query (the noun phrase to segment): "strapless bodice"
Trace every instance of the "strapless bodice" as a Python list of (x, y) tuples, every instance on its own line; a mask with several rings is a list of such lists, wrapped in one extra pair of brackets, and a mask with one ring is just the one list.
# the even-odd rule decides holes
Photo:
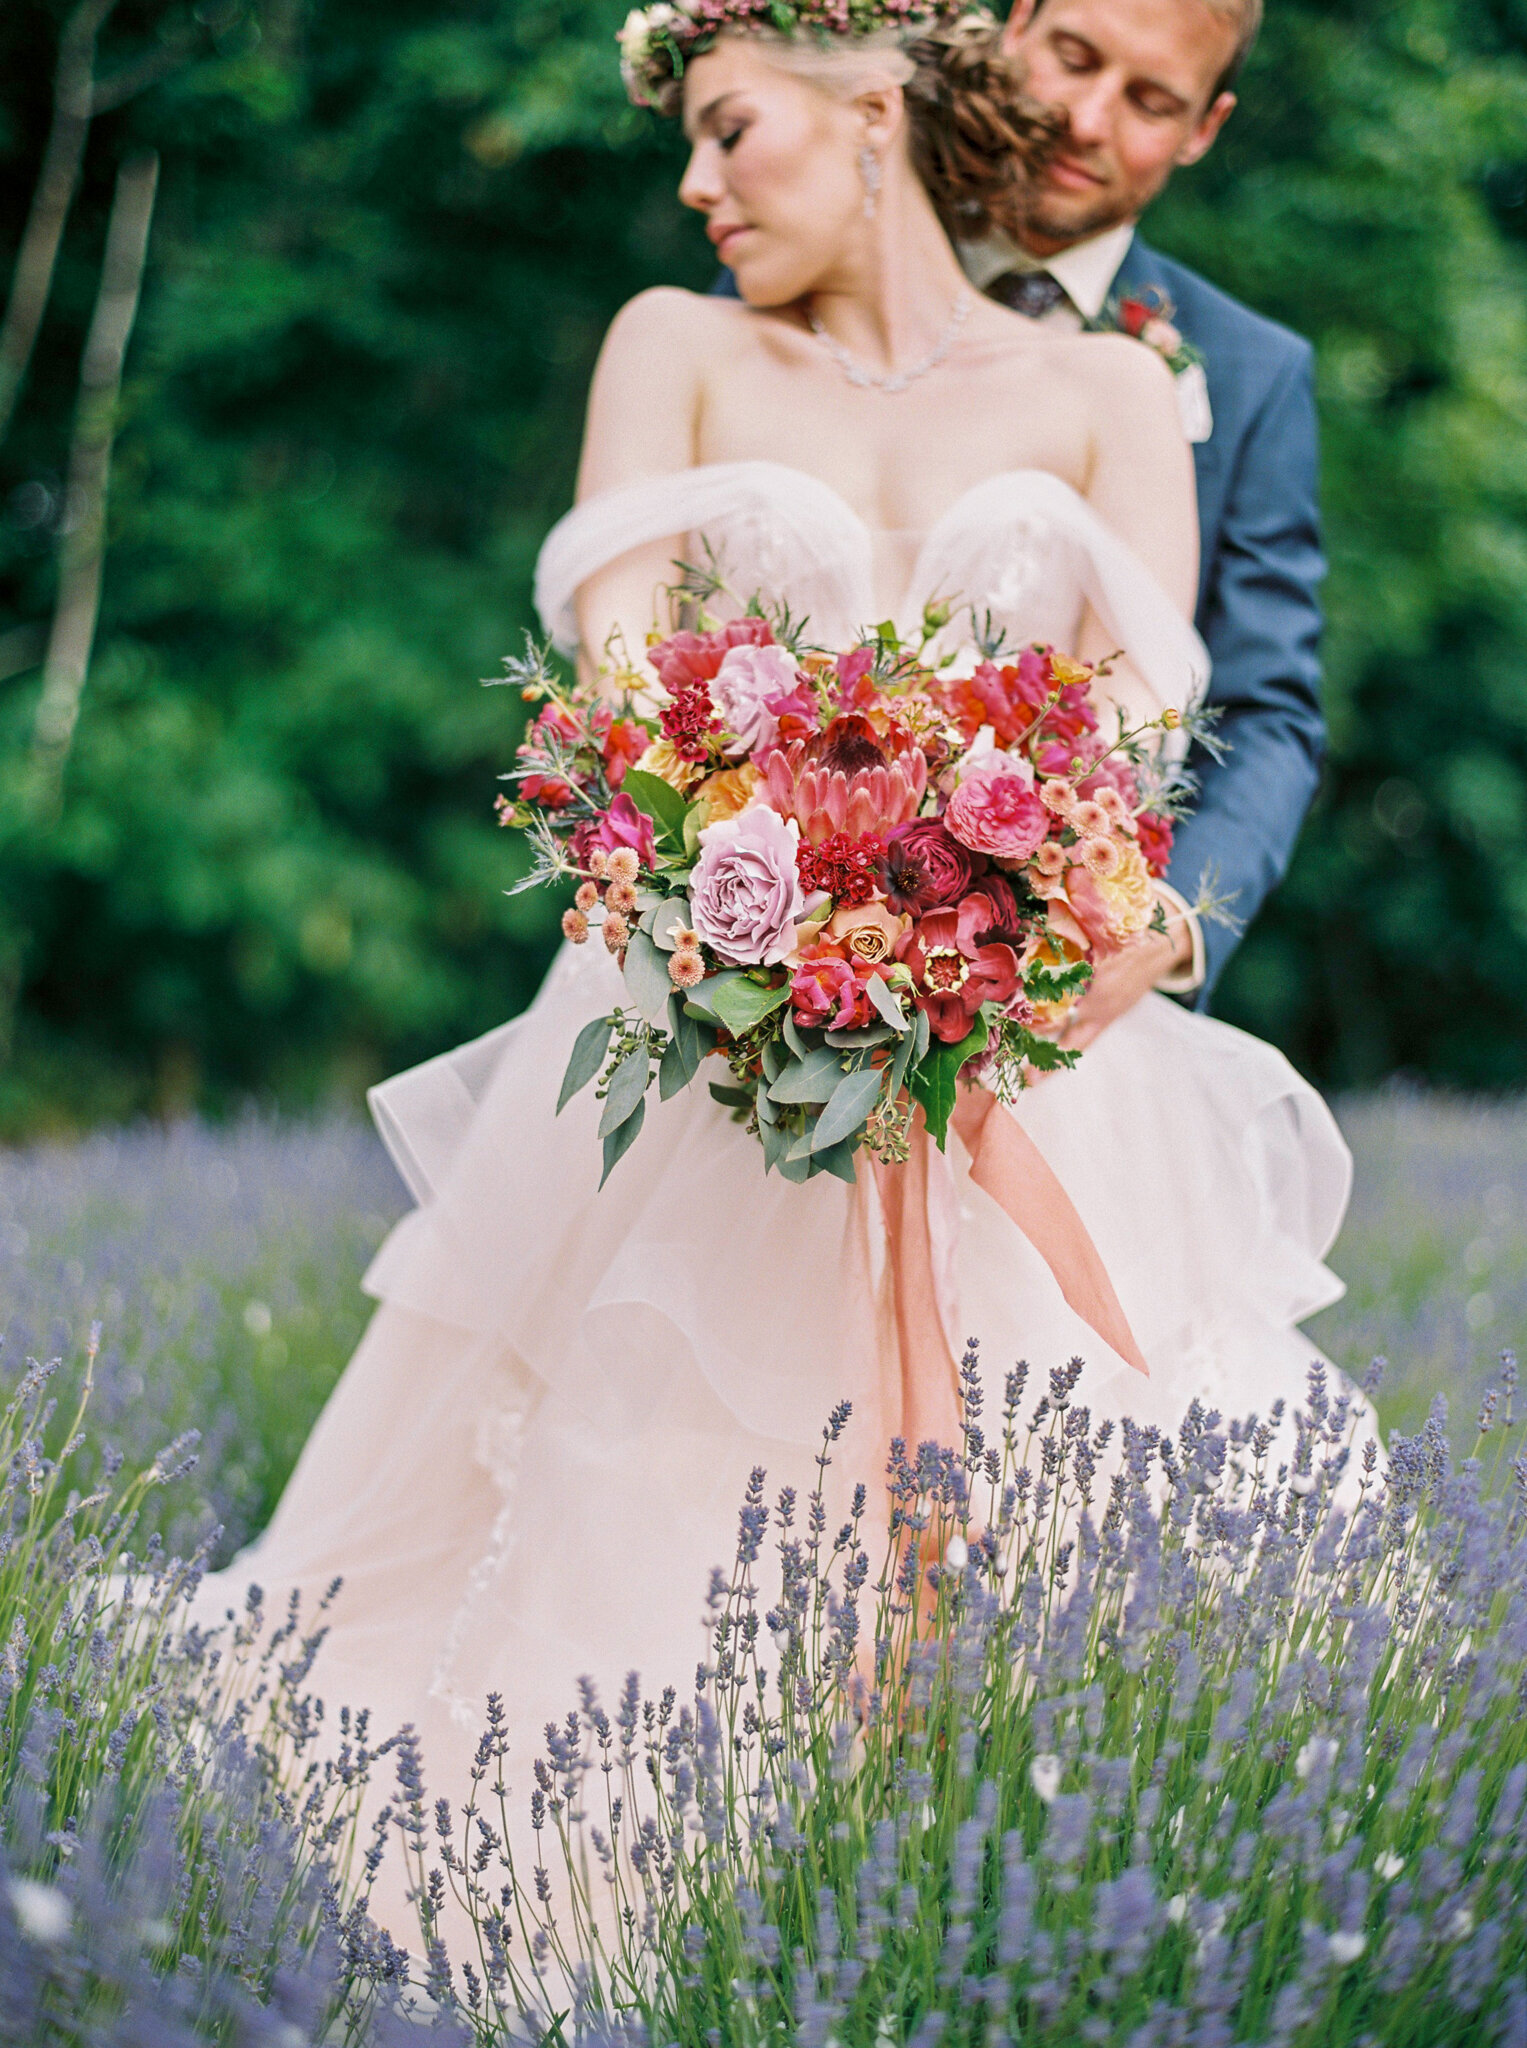
[[(1083, 612), (1090, 606), (1127, 655), (1143, 697), (1126, 708), (1142, 717), (1196, 700), (1207, 683), (1209, 664), (1204, 645), (1145, 565), (1108, 529), (1074, 489), (1047, 471), (1018, 470), (998, 473), (969, 488), (930, 525), (917, 547), (910, 576), (892, 615), (903, 633), (916, 637), (925, 606), (938, 600), (952, 606), (950, 620), (931, 647), (934, 661), (971, 652), (978, 621), (984, 634), (999, 628), (1013, 647), (1038, 641), (1072, 649)], [(552, 529), (536, 566), (536, 604), (544, 624), (564, 653), (577, 647), (576, 593), (585, 580), (626, 552), (676, 534), (710, 547), (734, 594), (787, 604), (811, 643), (842, 647), (887, 612), (875, 599), (876, 533), (827, 482), (787, 465), (756, 460), (707, 465), (634, 483), (586, 500)]]

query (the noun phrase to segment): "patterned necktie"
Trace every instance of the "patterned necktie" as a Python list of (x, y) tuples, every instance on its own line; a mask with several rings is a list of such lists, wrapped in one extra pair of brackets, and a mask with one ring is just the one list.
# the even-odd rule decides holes
[(1011, 309), (1032, 319), (1039, 319), (1068, 297), (1063, 286), (1048, 272), (1043, 270), (1027, 271), (1010, 270), (997, 276), (985, 287), (987, 295)]

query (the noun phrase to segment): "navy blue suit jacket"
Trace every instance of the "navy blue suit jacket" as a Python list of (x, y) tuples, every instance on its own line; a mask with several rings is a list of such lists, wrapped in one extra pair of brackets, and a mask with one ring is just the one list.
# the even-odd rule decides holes
[[(1229, 750), (1221, 762), (1199, 750), (1189, 760), (1201, 783), (1195, 810), (1179, 827), (1168, 879), (1191, 903), (1207, 885), (1235, 922), (1205, 919), (1206, 980), (1195, 1001), (1202, 1009), (1239, 938), (1285, 870), (1317, 782), (1325, 738), (1319, 699), (1320, 584), (1325, 572), (1318, 518), (1318, 441), (1311, 348), (1303, 339), (1222, 293), (1197, 274), (1151, 249), (1136, 237), (1116, 277), (1115, 292), (1122, 296), (1154, 286), (1174, 304), (1176, 325), (1203, 356), (1214, 422), (1212, 437), (1194, 448), (1202, 542), (1197, 624), (1214, 662), (1208, 701), (1221, 710), (1216, 733)], [(735, 292), (729, 272), (714, 289)]]
[(1122, 296), (1154, 285), (1174, 303), (1176, 325), (1203, 355), (1214, 423), (1212, 436), (1194, 449), (1202, 543), (1197, 623), (1214, 662), (1208, 701), (1222, 710), (1216, 732), (1230, 750), (1222, 763), (1199, 753), (1191, 761), (1202, 785), (1194, 812), (1178, 828), (1169, 880), (1191, 902), (1204, 880), (1223, 898), (1237, 926), (1205, 920), (1207, 979), (1197, 1001), (1202, 1007), (1244, 929), (1284, 873), (1317, 782), (1325, 738), (1319, 699), (1320, 584), (1325, 574), (1318, 515), (1318, 436), (1313, 387), (1313, 354), (1307, 342), (1224, 294), (1187, 268), (1153, 251), (1137, 236), (1118, 274), (1114, 290)]

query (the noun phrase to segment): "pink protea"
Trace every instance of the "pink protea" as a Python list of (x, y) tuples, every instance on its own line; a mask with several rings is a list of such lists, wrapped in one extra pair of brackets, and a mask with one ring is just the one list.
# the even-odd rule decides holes
[(803, 839), (815, 847), (837, 833), (853, 841), (882, 834), (915, 817), (926, 788), (926, 761), (915, 745), (899, 750), (877, 736), (867, 720), (856, 713), (836, 717), (821, 734), (770, 753), (765, 768), (767, 800), (780, 814), (798, 819)]

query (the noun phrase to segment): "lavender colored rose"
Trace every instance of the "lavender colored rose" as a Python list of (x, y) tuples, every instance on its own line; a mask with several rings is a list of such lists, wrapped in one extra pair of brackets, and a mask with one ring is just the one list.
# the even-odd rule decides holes
[(737, 966), (772, 965), (783, 959), (794, 947), (796, 921), (805, 907), (797, 866), (799, 827), (761, 804), (730, 820), (709, 826), (700, 833), (700, 855), (693, 872), (690, 895), (694, 928), (722, 961)]
[(778, 742), (779, 721), (770, 701), (790, 695), (796, 688), (798, 671), (794, 656), (784, 646), (743, 644), (729, 648), (711, 685), (711, 697), (726, 727), (749, 755)]

